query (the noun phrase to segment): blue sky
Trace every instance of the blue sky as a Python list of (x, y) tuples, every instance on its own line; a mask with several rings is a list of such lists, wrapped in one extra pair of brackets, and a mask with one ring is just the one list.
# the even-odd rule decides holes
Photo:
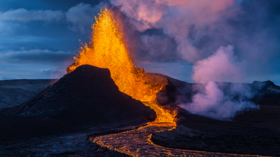
[[(52, 0), (0, 0), (0, 80), (7, 79), (16, 79), (59, 78), (65, 74), (66, 67), (72, 64), (72, 59), (81, 45), (79, 39), (83, 42), (88, 42), (91, 30), (91, 26), (94, 21), (94, 16), (96, 16), (105, 2), (98, 0), (70, 0), (66, 1)], [(221, 45), (233, 44), (236, 48), (236, 53), (240, 58), (244, 58), (248, 60), (247, 69), (248, 76), (246, 81), (251, 82), (255, 80), (265, 81), (270, 79), (280, 86), (280, 43), (280, 1), (276, 0), (239, 0), (238, 3), (241, 7), (244, 13), (235, 19), (231, 19), (228, 21), (236, 33), (234, 39), (228, 41), (220, 39), (219, 44), (213, 48), (213, 51)], [(148, 51), (157, 51), (157, 49), (141, 49), (142, 43), (138, 44), (139, 49), (135, 52), (139, 59), (139, 62), (146, 61), (140, 65), (149, 72), (154, 72), (163, 73), (182, 80), (191, 82), (192, 64), (183, 61), (174, 53), (176, 45), (174, 39), (164, 36), (162, 30), (155, 29), (151, 29), (144, 32), (138, 32), (138, 34), (151, 34), (162, 35), (162, 39), (170, 44), (168, 48), (168, 52), (153, 56)], [(249, 46), (241, 44), (239, 37), (246, 33), (246, 40), (251, 41)], [(246, 50), (248, 53), (241, 52)], [(211, 40), (215, 40), (214, 36)]]

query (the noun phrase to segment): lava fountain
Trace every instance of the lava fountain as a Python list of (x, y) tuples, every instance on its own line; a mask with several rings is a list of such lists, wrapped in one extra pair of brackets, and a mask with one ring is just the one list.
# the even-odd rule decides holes
[(110, 70), (111, 76), (115, 83), (118, 87), (120, 91), (138, 100), (142, 101), (145, 105), (150, 107), (156, 112), (157, 116), (155, 122), (167, 122), (176, 126), (175, 119), (176, 114), (170, 111), (165, 109), (156, 102), (156, 94), (168, 83), (167, 79), (156, 75), (147, 73), (142, 69), (136, 67), (132, 60), (125, 43), (123, 33), (120, 28), (121, 24), (114, 19), (113, 12), (112, 12), (106, 8), (102, 10), (92, 27), (93, 31), (91, 41), (89, 44), (85, 44), (83, 48), (82, 46), (78, 55), (74, 58), (75, 62), (67, 68), (67, 73), (74, 71), (78, 67), (82, 65), (87, 64), (102, 68), (107, 68)]

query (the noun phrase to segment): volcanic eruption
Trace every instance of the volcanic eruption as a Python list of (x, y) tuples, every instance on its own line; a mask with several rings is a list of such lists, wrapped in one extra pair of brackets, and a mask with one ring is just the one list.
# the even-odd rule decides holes
[[(203, 33), (204, 27), (212, 26), (216, 23), (223, 22), (226, 17), (220, 15), (234, 4), (234, 0), (217, 1), (189, 0), (182, 1), (170, 0), (139, 0), (135, 1), (127, 0), (109, 0), (109, 7), (103, 8), (92, 27), (92, 31), (89, 43), (83, 45), (74, 59), (74, 63), (67, 68), (67, 74), (54, 83), (50, 84), (42, 91), (22, 104), (10, 108), (6, 108), (0, 111), (0, 155), (10, 155), (61, 156), (65, 155), (86, 156), (223, 156), (271, 155), (279, 156), (280, 144), (280, 118), (279, 114), (280, 110), (280, 87), (270, 81), (247, 83), (243, 83), (243, 74), (246, 74), (244, 58), (239, 58), (239, 54), (235, 55), (233, 43), (225, 41), (222, 45), (215, 37), (221, 35), (212, 28), (220, 29), (221, 25), (215, 26)], [(175, 75), (164, 73), (169, 70), (158, 65), (157, 69), (164, 69), (163, 74), (151, 73), (152, 69), (142, 69), (138, 67), (145, 60), (156, 65), (163, 64), (170, 66), (167, 62), (172, 61), (188, 62), (193, 68), (192, 78), (193, 83), (185, 82), (170, 77)], [(0, 85), (0, 94), (9, 91), (18, 91), (4, 80)], [(220, 48), (212, 54), (212, 48), (218, 46), (210, 42), (213, 36), (213, 43), (217, 42)], [(80, 18), (91, 20), (89, 16), (76, 15)], [(11, 96), (0, 97), (0, 103), (4, 97), (14, 99), (14, 94)], [(172, 71), (177, 72), (184, 69), (180, 69), (176, 66)], [(18, 81), (11, 80), (15, 85)], [(204, 38), (205, 33), (210, 33)]]
[(111, 76), (115, 83), (118, 87), (120, 91), (128, 95), (137, 100), (142, 101), (145, 105), (150, 107), (156, 112), (157, 116), (156, 122), (166, 122), (171, 123), (175, 125), (175, 118), (176, 114), (162, 107), (157, 103), (156, 99), (156, 95), (168, 82), (168, 80), (155, 74), (150, 74), (145, 72), (144, 69), (137, 68), (133, 62), (124, 40), (123, 32), (120, 31), (121, 23), (115, 20), (113, 12), (106, 8), (100, 12), (98, 19), (96, 17), (96, 23), (92, 27), (93, 30), (91, 42), (83, 47), (81, 47), (79, 54), (74, 58), (75, 62), (67, 68), (67, 73), (70, 73), (80, 66), (86, 64), (102, 68), (106, 68), (110, 70)]

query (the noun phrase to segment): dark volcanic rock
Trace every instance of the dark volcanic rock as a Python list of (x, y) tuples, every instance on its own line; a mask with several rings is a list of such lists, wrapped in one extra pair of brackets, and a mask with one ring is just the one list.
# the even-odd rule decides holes
[(38, 97), (33, 100), (18, 107), (5, 111), (7, 113), (15, 116), (32, 117), (50, 117), (64, 121), (77, 124), (84, 123), (101, 124), (122, 121), (128, 121), (141, 118), (145, 119), (153, 120), (156, 116), (153, 110), (145, 106), (139, 101), (133, 99), (129, 96), (119, 91), (113, 80), (111, 79), (109, 70), (95, 67), (89, 65), (85, 65), (79, 67), (71, 73), (66, 75), (53, 85), (45, 94)]
[(156, 99), (158, 103), (166, 109), (171, 110), (176, 110), (176, 108), (177, 108), (175, 104), (176, 100), (176, 97), (179, 95), (181, 95), (180, 91), (175, 87), (171, 81), (167, 78), (168, 83), (156, 94)]
[(256, 90), (257, 91), (259, 91), (252, 100), (254, 102), (261, 105), (279, 106), (280, 106), (280, 87), (276, 85), (272, 82), (268, 80), (263, 82), (255, 81), (252, 84), (252, 88)]
[(21, 79), (17, 80), (1, 80), (0, 83), (0, 110), (20, 105), (33, 97), (48, 86), (56, 82), (58, 80), (52, 79), (38, 79), (32, 80)]
[(142, 124), (143, 122), (152, 121), (157, 117), (154, 111), (142, 103), (119, 91), (113, 80), (111, 79), (109, 70), (95, 67), (89, 65), (85, 65), (78, 68), (74, 71), (66, 75), (53, 85), (47, 88), (32, 99), (19, 106), (7, 109), (0, 112), (0, 141), (6, 140), (7, 141), (52, 135), (58, 135), (73, 132), (82, 131), (92, 127), (107, 126), (113, 125), (133, 126)]

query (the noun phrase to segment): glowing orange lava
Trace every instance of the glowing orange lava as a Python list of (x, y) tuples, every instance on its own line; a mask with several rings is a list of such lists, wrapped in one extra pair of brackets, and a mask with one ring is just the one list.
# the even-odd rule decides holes
[(143, 69), (136, 68), (135, 64), (132, 61), (127, 48), (125, 44), (123, 35), (119, 28), (120, 25), (114, 19), (112, 12), (105, 8), (105, 9), (101, 11), (98, 18), (96, 18), (96, 23), (92, 25), (93, 32), (91, 41), (89, 45), (87, 44), (83, 47), (81, 49), (78, 55), (74, 57), (75, 61), (72, 65), (68, 67), (67, 72), (69, 73), (73, 71), (78, 67), (82, 65), (87, 64), (95, 66), (102, 68), (107, 68), (111, 71), (111, 76), (114, 81), (119, 88), (120, 91), (129, 95), (135, 99), (142, 101), (145, 105), (150, 107), (156, 112), (157, 116), (156, 122), (166, 122), (175, 124), (174, 120), (176, 115), (158, 105), (156, 101), (155, 102), (156, 95), (161, 89), (165, 85), (167, 84), (167, 79), (156, 75), (146, 73)]

